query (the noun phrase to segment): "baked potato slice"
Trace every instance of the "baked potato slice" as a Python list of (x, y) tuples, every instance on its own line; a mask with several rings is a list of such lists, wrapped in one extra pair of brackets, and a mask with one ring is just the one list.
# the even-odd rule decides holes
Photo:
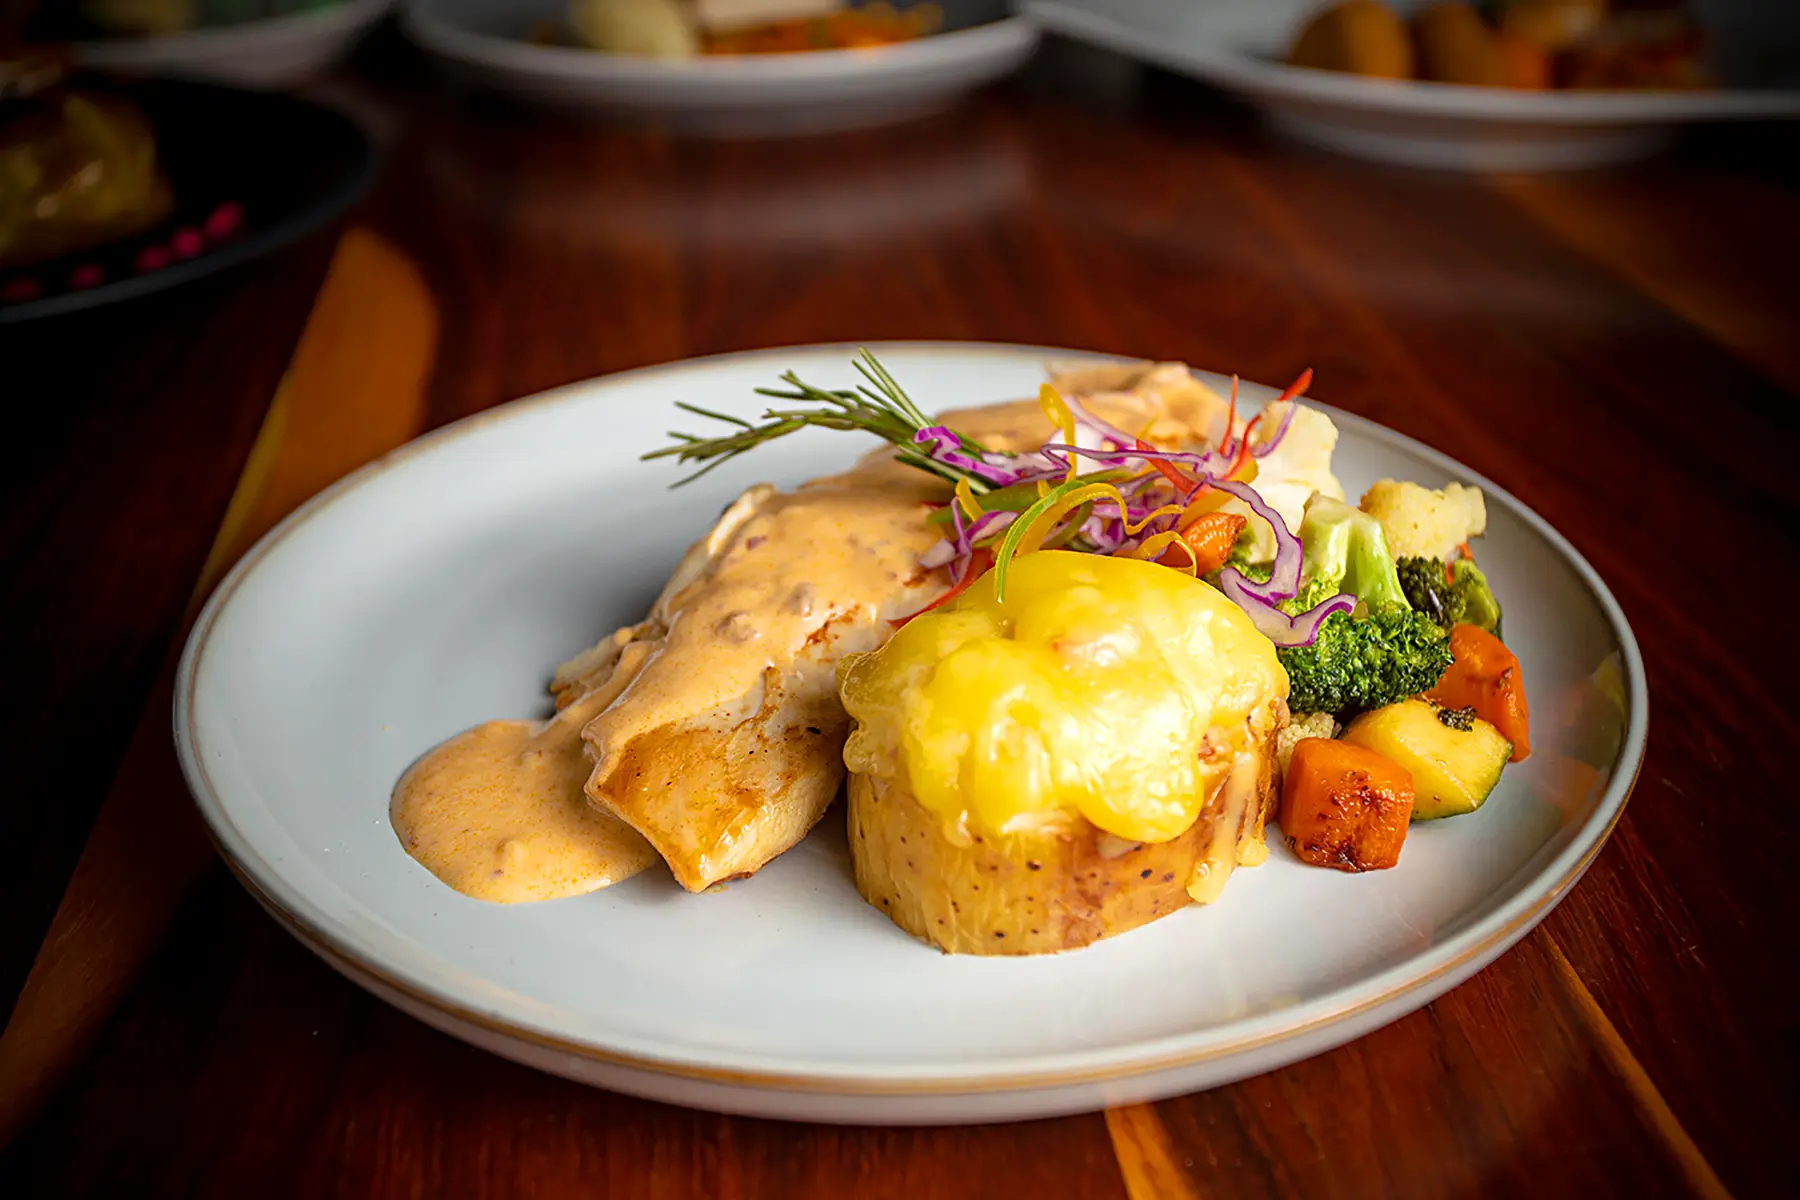
[(952, 954), (1027, 955), (1074, 949), (1148, 923), (1183, 908), (1191, 900), (1214, 901), (1236, 865), (1256, 865), (1265, 859), (1264, 827), (1279, 797), (1271, 722), (1267, 731), (1240, 753), (1195, 821), (1178, 837), (1158, 843), (1134, 843), (1109, 835), (1076, 814), (1063, 813), (1018, 833), (954, 835), (903, 786), (881, 776), (853, 773), (849, 780), (848, 830), (856, 884), (861, 895), (907, 932)]

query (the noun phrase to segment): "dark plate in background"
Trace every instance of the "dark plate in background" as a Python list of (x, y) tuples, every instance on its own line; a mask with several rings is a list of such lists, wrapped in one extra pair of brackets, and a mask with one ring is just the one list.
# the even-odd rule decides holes
[[(335, 219), (359, 199), (374, 177), (380, 156), (372, 140), (354, 121), (332, 110), (286, 96), (193, 83), (158, 81), (95, 86), (125, 95), (140, 106), (155, 128), (159, 159), (175, 193), (171, 217), (137, 235), (30, 266), (0, 271), (0, 325), (89, 309), (145, 296), (227, 269), (280, 248)], [(145, 269), (146, 260), (167, 264)]]

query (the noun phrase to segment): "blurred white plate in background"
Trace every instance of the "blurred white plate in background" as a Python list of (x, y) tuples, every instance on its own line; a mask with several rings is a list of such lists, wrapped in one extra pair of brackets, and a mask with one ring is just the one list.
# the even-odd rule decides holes
[(1030, 54), (1039, 39), (1034, 24), (1009, 14), (1004, 0), (944, 0), (945, 31), (889, 47), (669, 61), (606, 53), (574, 46), (536, 44), (527, 39), (534, 28), (548, 23), (566, 28), (566, 0), (413, 0), (404, 10), (403, 24), (408, 36), (467, 80), (521, 99), (650, 120), (686, 132), (719, 135), (781, 135), (872, 127), (920, 116), (947, 105), (959, 95), (1013, 72)]
[(150, 75), (220, 83), (267, 90), (286, 88), (308, 83), (345, 57), (367, 29), (385, 14), (393, 0), (352, 0), (329, 8), (166, 35), (98, 40), (79, 43), (72, 48), (76, 60), (85, 66)]
[[(1420, 82), (1388, 81), (1286, 66), (1281, 62), (1303, 22), (1325, 4), (1320, 0), (1231, 0), (1178, 4), (1154, 0), (1025, 0), (1021, 8), (1048, 30), (1152, 63), (1236, 94), (1262, 109), (1274, 127), (1297, 139), (1355, 157), (1425, 167), (1467, 170), (1550, 170), (1592, 167), (1642, 157), (1665, 146), (1679, 126), (1701, 120), (1800, 118), (1800, 91), (1728, 86), (1711, 91), (1528, 91)], [(1735, 23), (1722, 26), (1704, 4), (1698, 7), (1715, 38), (1729, 28), (1736, 39), (1754, 37), (1754, 28)], [(1727, 83), (1751, 56), (1729, 44), (1722, 48)]]

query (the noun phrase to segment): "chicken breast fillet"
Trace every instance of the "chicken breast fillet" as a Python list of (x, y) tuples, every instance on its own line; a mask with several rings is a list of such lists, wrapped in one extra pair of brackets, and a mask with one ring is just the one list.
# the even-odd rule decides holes
[[(924, 519), (927, 504), (949, 498), (946, 484), (900, 464), (882, 447), (845, 474), (817, 480), (786, 494), (764, 484), (747, 490), (682, 560), (644, 622), (627, 627), (560, 667), (552, 684), (561, 706), (602, 687), (615, 696), (581, 731), (594, 766), (586, 787), (588, 798), (641, 833), (665, 859), (678, 882), (692, 892), (754, 872), (804, 837), (836, 797), (845, 773), (842, 752), (850, 723), (837, 698), (835, 665), (847, 653), (874, 650), (891, 632), (890, 620), (919, 609), (943, 590), (943, 577), (919, 569), (918, 560), (939, 535)], [(1163, 444), (1198, 444), (1224, 423), (1224, 403), (1175, 364), (1139, 364), (1061, 375), (1054, 381), (1104, 419)], [(1052, 432), (1036, 403), (1024, 402), (944, 414), (944, 423), (993, 450), (1033, 449)]]

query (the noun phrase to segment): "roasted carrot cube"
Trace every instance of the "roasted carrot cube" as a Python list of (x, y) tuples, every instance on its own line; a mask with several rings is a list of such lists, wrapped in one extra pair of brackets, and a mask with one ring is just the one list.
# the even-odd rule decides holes
[(1451, 629), (1449, 640), (1454, 662), (1427, 696), (1441, 706), (1449, 709), (1474, 708), (1476, 715), (1494, 726), (1513, 746), (1510, 762), (1523, 761), (1530, 753), (1528, 708), (1518, 659), (1498, 638), (1476, 626), (1459, 623)]
[(1390, 868), (1397, 865), (1412, 815), (1415, 790), (1410, 772), (1372, 750), (1332, 739), (1308, 738), (1297, 742), (1284, 782), (1279, 820), (1283, 834), (1299, 858), (1308, 863), (1353, 872)]

